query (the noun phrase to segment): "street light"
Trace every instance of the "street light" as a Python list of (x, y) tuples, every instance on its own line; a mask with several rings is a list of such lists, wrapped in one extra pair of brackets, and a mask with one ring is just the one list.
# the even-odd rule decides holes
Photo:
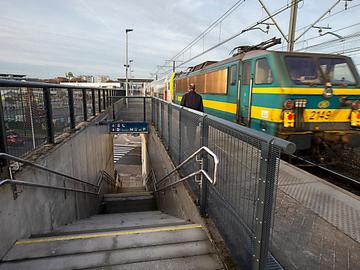
[(126, 96), (128, 96), (128, 70), (129, 66), (128, 55), (128, 32), (130, 32), (134, 30), (132, 29), (126, 29), (126, 64), (124, 65), (126, 69), (126, 86), (125, 84), (126, 90)]

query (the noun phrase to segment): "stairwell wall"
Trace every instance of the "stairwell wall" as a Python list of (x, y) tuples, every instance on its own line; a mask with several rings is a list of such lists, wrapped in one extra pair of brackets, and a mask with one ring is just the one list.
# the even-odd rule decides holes
[[(39, 234), (50, 232), (54, 227), (66, 224), (81, 218), (87, 217), (98, 212), (100, 200), (97, 196), (67, 191), (28, 187), (18, 187), (18, 198), (14, 200), (12, 191), (10, 186), (0, 187), (0, 258), (4, 256), (7, 251), (16, 240)], [(107, 126), (89, 125), (71, 136), (38, 158), (36, 163), (57, 171), (77, 177), (88, 182), (96, 184), (98, 174), (100, 170), (105, 170), (112, 176), (114, 171), (113, 158), (113, 140), (112, 135), (108, 133)], [(75, 183), (70, 180), (28, 167), (15, 174), (14, 179), (50, 185), (65, 186), (71, 188), (83, 189), (85, 185)], [(105, 184), (101, 192), (104, 193), (113, 191)]]

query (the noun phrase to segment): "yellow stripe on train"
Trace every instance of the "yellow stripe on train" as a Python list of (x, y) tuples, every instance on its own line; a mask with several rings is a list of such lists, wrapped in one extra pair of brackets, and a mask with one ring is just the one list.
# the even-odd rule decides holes
[[(205, 100), (204, 98), (203, 102), (203, 106), (206, 108), (208, 108), (222, 111), (234, 114), (236, 114), (237, 105), (233, 103), (221, 102), (222, 101)], [(178, 96), (177, 98), (179, 102), (181, 102), (182, 96)]]
[[(351, 109), (305, 109), (303, 114), (304, 118), (304, 122), (329, 122), (327, 123), (336, 122), (349, 122), (350, 120)], [(252, 106), (251, 113), (251, 118), (254, 118), (273, 122), (277, 122), (279, 123), (283, 121), (281, 116), (282, 112), (282, 109), (267, 108), (265, 107)]]
[[(351, 109), (304, 109), (304, 122), (349, 122), (350, 120)], [(257, 106), (251, 106), (251, 118), (254, 118), (267, 121), (280, 123), (283, 122), (282, 116), (282, 109), (261, 107)], [(236, 114), (236, 110), (237, 108), (236, 104), (224, 102), (208, 100), (203, 100), (204, 107), (234, 114)], [(178, 96), (177, 98), (180, 103), (182, 96)]]
[[(253, 93), (274, 94), (292, 94), (313, 95), (322, 95), (325, 89), (321, 88), (271, 88), (273, 87), (265, 88), (260, 88), (254, 87), (252, 90)], [(333, 88), (334, 94), (335, 95), (360, 95), (360, 89), (342, 88)]]

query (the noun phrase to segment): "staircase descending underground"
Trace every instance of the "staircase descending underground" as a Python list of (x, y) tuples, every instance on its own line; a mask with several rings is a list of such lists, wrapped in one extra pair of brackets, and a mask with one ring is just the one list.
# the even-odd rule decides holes
[(102, 206), (102, 213), (88, 218), (79, 220), (71, 224), (59, 227), (49, 233), (22, 240), (18, 240), (1, 261), (0, 269), (24, 269), (28, 270), (53, 269), (124, 269), (128, 270), (143, 269), (223, 269), (223, 265), (218, 258), (202, 226), (198, 224), (193, 224), (157, 210), (153, 193), (138, 189), (134, 190), (128, 188), (127, 193), (105, 194)]

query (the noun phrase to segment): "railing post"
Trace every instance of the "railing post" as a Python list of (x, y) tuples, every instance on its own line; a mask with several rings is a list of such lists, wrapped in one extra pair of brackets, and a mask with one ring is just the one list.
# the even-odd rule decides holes
[(96, 105), (95, 94), (95, 90), (93, 89), (91, 90), (92, 102), (92, 112), (93, 116), (96, 116)]
[(103, 108), (105, 111), (107, 107), (106, 104), (105, 91), (103, 88), (102, 92), (103, 96)]
[(50, 145), (51, 144), (55, 142), (54, 137), (54, 133), (53, 116), (52, 111), (51, 96), (50, 89), (48, 88), (43, 88), (43, 90), (44, 106), (46, 115), (47, 131), (47, 141)]
[[(207, 215), (206, 211), (207, 207), (207, 203), (208, 181), (202, 174), (201, 176), (200, 197), (200, 214), (203, 218)], [(200, 130), (201, 134), (200, 141), (200, 147), (204, 146), (208, 147), (208, 142), (209, 128), (208, 124), (206, 121), (206, 116), (205, 116), (201, 119), (200, 126)], [(204, 171), (208, 171), (208, 153), (204, 153), (200, 156), (202, 157), (201, 162), (201, 167)]]
[(161, 137), (164, 141), (164, 102), (161, 101), (160, 104), (160, 110), (161, 126), (161, 130), (160, 135), (161, 133)]
[(143, 121), (146, 122), (146, 99), (144, 96), (143, 101)]
[(182, 115), (181, 111), (182, 113), (182, 107), (179, 111), (179, 115), (178, 128), (179, 132), (178, 135), (179, 145), (178, 150), (179, 148), (178, 155), (178, 164), (182, 163), (181, 162), (181, 148), (182, 144), (181, 131), (182, 124), (181, 121)]
[(253, 265), (253, 269), (265, 269), (266, 265), (269, 248), (270, 235), (273, 200), (273, 196), (275, 184), (276, 166), (276, 159), (275, 154), (272, 159), (272, 147), (271, 142), (261, 142), (261, 152), (260, 169), (258, 181), (258, 194), (256, 203), (255, 222), (255, 237), (254, 242)]
[(154, 126), (156, 130), (155, 117), (155, 100), (152, 96), (151, 99), (151, 115), (152, 113), (151, 118), (153, 119), (151, 119), (153, 126), (154, 124)]
[(69, 107), (70, 123), (70, 129), (73, 130), (75, 129), (75, 117), (74, 106), (73, 89), (68, 89), (68, 101)]
[(167, 118), (168, 124), (168, 150), (170, 153), (170, 157), (171, 155), (171, 133), (172, 127), (171, 129), (172, 121), (172, 108), (171, 103), (168, 103), (168, 120)]
[(83, 111), (83, 115), (84, 121), (87, 121), (88, 120), (87, 109), (87, 102), (86, 97), (87, 99), (86, 90), (87, 89), (82, 89), (82, 95)]
[[(3, 107), (1, 91), (0, 92), (0, 151), (3, 153), (8, 153), (6, 138), (6, 134), (5, 117)], [(5, 159), (0, 159), (0, 166), (3, 167), (7, 166), (8, 165), (8, 161)]]
[(99, 113), (101, 113), (101, 92), (99, 88), (98, 90), (98, 105)]

